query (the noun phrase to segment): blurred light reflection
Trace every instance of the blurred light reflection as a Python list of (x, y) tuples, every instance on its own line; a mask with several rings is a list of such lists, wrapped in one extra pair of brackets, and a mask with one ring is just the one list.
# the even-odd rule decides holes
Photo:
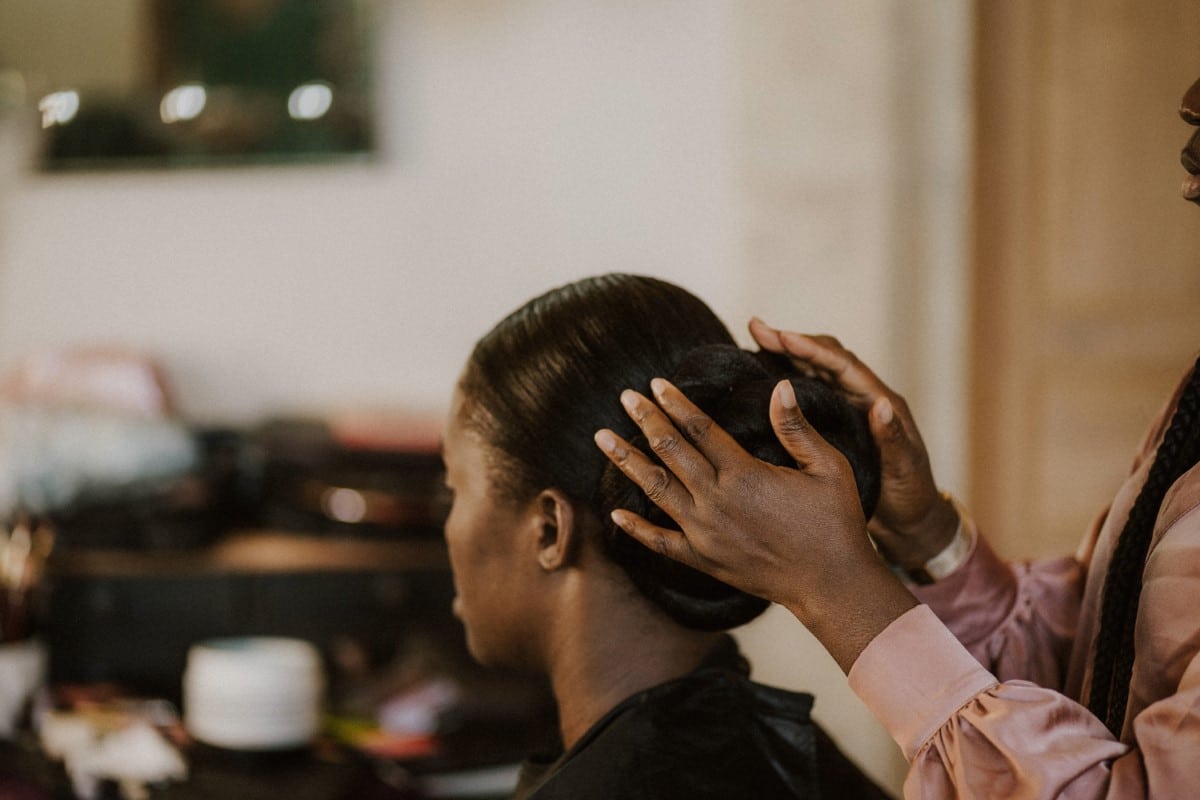
[(317, 82), (299, 85), (291, 93), (288, 100), (288, 112), (293, 119), (302, 120), (315, 120), (325, 115), (331, 107), (333, 96), (332, 87), (324, 83)]
[(186, 84), (170, 90), (163, 98), (160, 104), (160, 114), (163, 122), (169, 124), (194, 119), (203, 111), (207, 101), (207, 93), (205, 87), (199, 84)]
[(322, 506), (325, 513), (332, 518), (344, 523), (356, 523), (362, 521), (365, 517), (368, 509), (366, 500), (360, 492), (349, 488), (335, 488), (327, 491), (322, 498)]
[(64, 125), (70, 122), (76, 115), (79, 109), (80, 99), (78, 92), (74, 90), (66, 90), (48, 94), (39, 101), (38, 108), (42, 116), (42, 127), (47, 128), (57, 125)]

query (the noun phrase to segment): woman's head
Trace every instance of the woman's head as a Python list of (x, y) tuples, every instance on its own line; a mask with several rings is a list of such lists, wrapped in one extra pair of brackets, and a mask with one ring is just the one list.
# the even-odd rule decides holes
[(578, 502), (592, 503), (606, 460), (596, 451), (591, 438), (597, 427), (612, 426), (616, 430), (631, 430), (618, 401), (621, 389), (646, 387), (652, 378), (669, 373), (693, 347), (706, 344), (733, 344), (733, 337), (706, 304), (682, 288), (653, 278), (621, 274), (609, 274), (576, 281), (534, 298), (506, 317), (477, 342), (460, 379), (459, 388), (469, 402), (467, 425), (481, 435), (508, 462), (496, 474), (497, 488), (511, 498), (523, 497), (545, 486), (556, 485)]
[[(796, 374), (784, 359), (738, 350), (726, 328), (704, 303), (681, 288), (656, 279), (618, 274), (586, 279), (545, 293), (508, 316), (477, 343), (460, 380), (446, 441), (448, 471), (462, 473), (467, 449), (480, 480), (467, 497), (459, 485), (447, 530), (463, 614), (476, 656), (485, 649), (482, 630), (472, 631), (471, 615), (486, 615), (490, 634), (510, 640), (522, 638), (531, 606), (520, 604), (535, 576), (520, 573), (523, 565), (498, 568), (495, 549), (507, 546), (502, 526), (510, 511), (550, 488), (561, 495), (582, 525), (585, 520), (597, 550), (621, 568), (636, 589), (678, 624), (700, 630), (720, 630), (748, 622), (768, 604), (647, 549), (623, 534), (608, 520), (611, 509), (624, 506), (667, 524), (634, 485), (613, 468), (593, 444), (593, 432), (605, 426), (634, 441), (637, 430), (620, 406), (619, 395), (625, 387), (645, 391), (652, 377), (669, 377), (758, 457), (781, 464), (793, 464), (775, 439), (767, 416), (770, 391), (781, 377), (791, 377), (801, 406), (818, 430), (847, 455), (860, 481), (865, 505), (872, 506), (878, 490), (878, 462), (864, 417), (828, 386)], [(471, 538), (493, 537), (486, 543), (464, 544)]]

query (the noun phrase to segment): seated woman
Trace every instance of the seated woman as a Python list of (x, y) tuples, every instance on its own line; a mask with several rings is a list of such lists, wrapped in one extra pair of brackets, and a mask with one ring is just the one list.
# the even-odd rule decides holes
[(741, 351), (713, 312), (696, 297), (662, 280), (626, 275), (608, 275), (575, 282), (534, 299), (506, 318), (477, 343), (457, 386), (444, 440), (447, 484), (455, 497), (445, 530), (456, 587), (455, 612), (464, 622), (470, 652), (480, 663), (535, 671), (548, 676), (558, 705), (563, 752), (525, 763), (516, 794), (517, 798), (885, 798), (809, 717), (812, 697), (755, 684), (727, 629), (747, 623), (769, 604), (644, 548), (609, 521), (612, 508), (633, 508), (650, 517), (656, 512), (639, 489), (610, 465), (593, 443), (594, 431), (606, 426), (630, 438), (636, 430), (615, 399), (622, 388), (645, 389), (654, 376), (670, 377), (757, 457), (794, 466), (776, 440), (766, 413), (774, 383), (789, 375), (806, 417), (853, 465), (868, 517), (879, 491), (878, 456), (863, 416), (826, 385), (802, 376), (778, 357)]

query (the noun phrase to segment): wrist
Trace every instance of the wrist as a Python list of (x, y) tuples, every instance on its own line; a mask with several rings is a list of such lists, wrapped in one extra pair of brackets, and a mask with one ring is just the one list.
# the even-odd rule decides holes
[(885, 562), (894, 573), (905, 583), (911, 585), (928, 585), (936, 582), (957, 570), (967, 560), (974, 548), (975, 538), (974, 526), (965, 524), (965, 515), (956, 500), (945, 494), (955, 513), (955, 525), (953, 533), (941, 549), (931, 555), (924, 561), (918, 564), (896, 564), (885, 558)]
[(841, 576), (834, 576), (794, 602), (783, 604), (818, 640), (847, 674), (864, 648), (896, 619), (919, 603), (913, 595), (877, 556), (867, 562), (855, 564)]
[(878, 535), (873, 538), (881, 554), (890, 565), (906, 570), (920, 569), (950, 546), (960, 532), (962, 515), (955, 499), (947, 493), (942, 492), (920, 521), (897, 529), (882, 524)]

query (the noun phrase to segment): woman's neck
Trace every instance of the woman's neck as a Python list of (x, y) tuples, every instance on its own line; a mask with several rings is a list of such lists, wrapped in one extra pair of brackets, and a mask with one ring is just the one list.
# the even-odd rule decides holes
[(564, 748), (569, 750), (607, 712), (632, 695), (684, 675), (696, 668), (720, 639), (721, 634), (691, 630), (676, 624), (639, 595), (625, 580), (609, 578), (587, 579), (580, 575), (555, 621), (554, 641), (549, 658), (549, 675), (558, 706)]

